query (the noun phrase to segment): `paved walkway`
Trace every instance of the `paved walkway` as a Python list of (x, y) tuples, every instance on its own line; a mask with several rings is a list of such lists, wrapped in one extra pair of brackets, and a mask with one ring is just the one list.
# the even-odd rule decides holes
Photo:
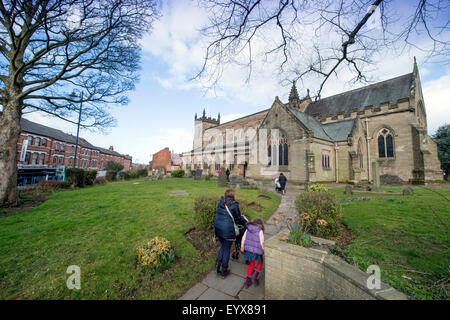
[[(248, 267), (243, 260), (243, 255), (240, 255), (239, 260), (234, 260), (230, 258), (229, 266), (231, 273), (224, 279), (220, 276), (216, 274), (214, 270), (209, 273), (203, 280), (190, 289), (179, 299), (182, 300), (263, 300), (265, 295), (264, 282), (265, 270), (264, 265), (261, 273), (259, 286), (252, 285), (247, 289), (243, 288)], [(300, 190), (292, 189), (282, 196), (281, 202), (278, 208), (272, 216), (266, 221), (265, 228), (265, 241), (286, 226), (281, 220), (277, 220), (278, 213), (284, 213), (287, 217), (294, 216), (296, 213), (294, 205), (294, 201)], [(265, 190), (271, 192), (273, 190)]]

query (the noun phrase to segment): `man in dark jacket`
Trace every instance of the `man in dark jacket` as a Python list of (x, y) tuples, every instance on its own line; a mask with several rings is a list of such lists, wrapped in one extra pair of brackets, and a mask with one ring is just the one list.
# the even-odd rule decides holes
[(282, 193), (285, 194), (286, 191), (285, 190), (287, 179), (282, 172), (281, 174), (280, 172), (279, 179), (278, 177), (280, 185), (281, 189), (280, 187)]
[(230, 170), (228, 168), (226, 171), (227, 180), (229, 183), (230, 179), (229, 178), (230, 174)]
[(231, 189), (225, 192), (225, 197), (220, 199), (218, 206), (218, 210), (215, 221), (215, 233), (219, 240), (221, 245), (216, 262), (215, 271), (225, 277), (230, 273), (228, 266), (230, 255), (231, 244), (236, 240), (236, 235), (234, 225), (241, 224), (245, 225), (247, 219), (241, 215), (238, 202), (235, 201), (235, 191)]

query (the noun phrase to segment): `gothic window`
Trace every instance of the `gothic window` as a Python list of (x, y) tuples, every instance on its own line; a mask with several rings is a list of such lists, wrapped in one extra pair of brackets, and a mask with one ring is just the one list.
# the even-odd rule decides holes
[(394, 146), (393, 135), (391, 131), (385, 128), (384, 128), (380, 130), (378, 137), (378, 144), (379, 158), (390, 158), (394, 157)]
[(329, 169), (330, 167), (330, 156), (329, 151), (323, 151), (322, 156), (322, 167), (325, 169)]
[(289, 162), (288, 154), (289, 154), (287, 139), (286, 135), (282, 133), (281, 137), (278, 129), (273, 137), (275, 141), (271, 141), (271, 138), (269, 134), (268, 141), (268, 165), (277, 166), (275, 165), (287, 166)]

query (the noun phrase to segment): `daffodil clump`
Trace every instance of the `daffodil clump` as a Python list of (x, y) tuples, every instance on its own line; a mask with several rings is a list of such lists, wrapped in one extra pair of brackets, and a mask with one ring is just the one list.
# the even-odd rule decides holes
[(140, 246), (137, 248), (138, 262), (142, 267), (148, 268), (152, 270), (158, 270), (163, 268), (169, 265), (174, 262), (175, 258), (175, 254), (170, 242), (166, 239), (161, 237), (155, 237), (149, 241), (146, 245)]

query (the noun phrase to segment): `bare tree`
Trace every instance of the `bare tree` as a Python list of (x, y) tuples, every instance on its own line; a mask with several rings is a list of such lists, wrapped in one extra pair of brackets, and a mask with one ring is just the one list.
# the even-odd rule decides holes
[[(84, 127), (102, 127), (111, 125), (113, 118), (109, 115), (107, 106), (111, 104), (127, 104), (126, 92), (133, 89), (139, 67), (140, 48), (138, 41), (145, 32), (149, 30), (154, 19), (158, 17), (158, 10), (154, 0), (14, 0), (6, 1), (0, 0), (0, 101), (3, 111), (0, 120), (0, 205), (15, 204), (17, 200), (17, 144), (21, 130), (20, 119), (25, 112), (40, 111), (70, 121), (78, 109), (79, 103), (83, 103)], [(71, 95), (74, 90), (83, 91), (82, 100)]]
[[(298, 80), (302, 81), (313, 78), (320, 79), (320, 86), (315, 91), (315, 98), (319, 99), (324, 86), (332, 75), (338, 75), (346, 67), (353, 75), (353, 81), (367, 81), (365, 71), (373, 62), (373, 56), (383, 48), (390, 48), (402, 53), (412, 47), (418, 48), (426, 53), (428, 58), (449, 63), (450, 33), (450, 1), (434, 0), (396, 1), (382, 0), (281, 0), (277, 1), (265, 0), (198, 0), (199, 4), (207, 9), (210, 15), (209, 22), (203, 33), (209, 40), (203, 66), (195, 78), (207, 78), (210, 83), (216, 84), (226, 65), (239, 63), (246, 65), (248, 72), (247, 81), (251, 78), (256, 53), (262, 41), (264, 47), (258, 51), (266, 58), (272, 55), (282, 80)], [(379, 14), (375, 26), (371, 27), (367, 23), (375, 11)], [(424, 33), (427, 44), (417, 43)]]

